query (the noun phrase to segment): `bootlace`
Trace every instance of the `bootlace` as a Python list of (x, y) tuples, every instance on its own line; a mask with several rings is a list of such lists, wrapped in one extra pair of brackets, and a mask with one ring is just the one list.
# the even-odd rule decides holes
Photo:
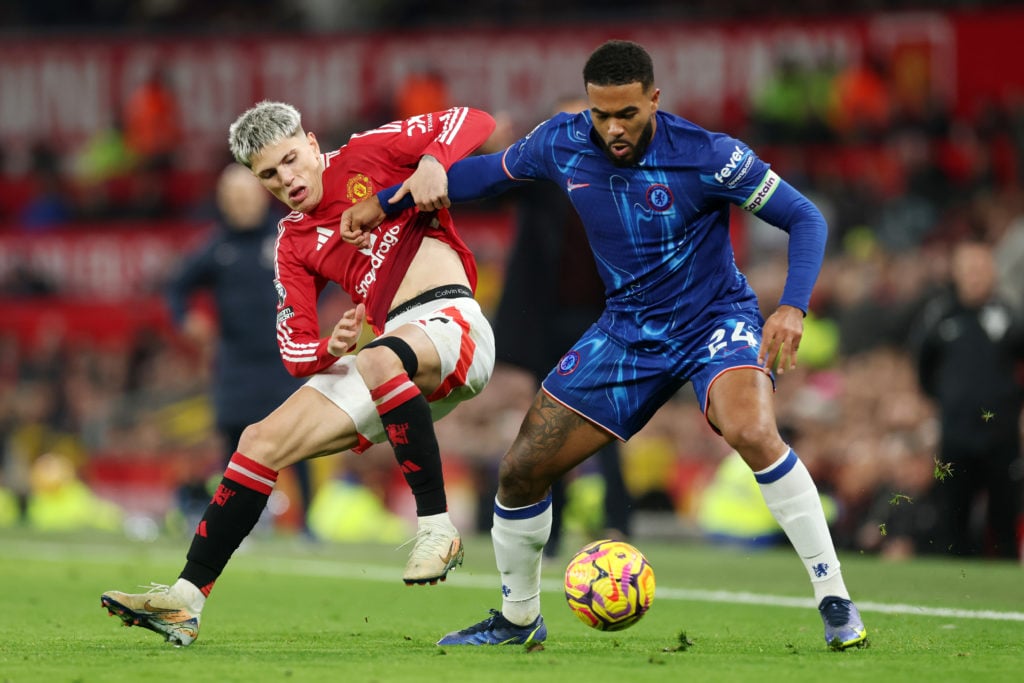
[(850, 615), (850, 611), (847, 602), (841, 599), (836, 599), (827, 603), (822, 610), (826, 620), (830, 626), (837, 627), (843, 626), (849, 621)]
[(503, 618), (499, 610), (493, 609), (489, 609), (490, 616), (478, 623), (464, 629), (459, 633), (466, 634), (471, 634), (486, 631), (494, 627), (498, 618)]
[(416, 536), (397, 547), (400, 549), (412, 543), (415, 543), (409, 555), (420, 554), (432, 554), (436, 553), (440, 555), (447, 550), (451, 539), (443, 534), (441, 527), (424, 526), (418, 530)]

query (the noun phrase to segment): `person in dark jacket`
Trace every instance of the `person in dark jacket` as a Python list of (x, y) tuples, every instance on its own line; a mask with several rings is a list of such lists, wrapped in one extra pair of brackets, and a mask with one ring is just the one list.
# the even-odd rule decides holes
[[(172, 318), (185, 337), (202, 348), (215, 345), (212, 392), (216, 426), (225, 446), (222, 466), (227, 464), (244, 428), (269, 414), (304, 382), (289, 375), (281, 360), (275, 332), (277, 299), (273, 283), (276, 218), (270, 210), (271, 198), (250, 171), (239, 163), (223, 169), (216, 188), (217, 224), (209, 239), (185, 258), (166, 286), (166, 299)], [(202, 478), (185, 482), (178, 492), (179, 506), (188, 519), (200, 517), (211, 496)], [(310, 488), (307, 463), (303, 461), (294, 466), (302, 499), (296, 503), (303, 508), (309, 502)], [(216, 321), (193, 303), (199, 291), (211, 294)]]
[[(940, 508), (937, 549), (955, 555), (991, 555), (1016, 559), (1020, 552), (1017, 530), (1021, 511), (1022, 473), (1020, 421), (1024, 392), (1019, 375), (1024, 354), (1024, 331), (1009, 305), (995, 295), (996, 274), (991, 246), (970, 240), (954, 247), (951, 267), (952, 291), (933, 300), (924, 310), (918, 345), (917, 368), (921, 388), (936, 401), (941, 421), (941, 435), (938, 467), (946, 471), (934, 485)], [(987, 500), (982, 530), (972, 524), (975, 508), (984, 493)]]

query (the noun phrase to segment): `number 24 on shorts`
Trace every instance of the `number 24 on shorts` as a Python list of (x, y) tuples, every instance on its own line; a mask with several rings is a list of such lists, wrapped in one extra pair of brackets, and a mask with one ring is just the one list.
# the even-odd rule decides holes
[(756, 349), (760, 343), (754, 333), (747, 329), (744, 321), (737, 321), (727, 341), (726, 337), (729, 332), (728, 328), (718, 328), (710, 335), (710, 342), (707, 346), (710, 358), (714, 358), (715, 355), (731, 343), (739, 343)]

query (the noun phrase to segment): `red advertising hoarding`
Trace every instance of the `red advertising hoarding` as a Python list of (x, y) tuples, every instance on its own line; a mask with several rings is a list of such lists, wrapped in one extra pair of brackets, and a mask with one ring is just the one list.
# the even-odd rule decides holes
[(930, 12), (802, 22), (662, 23), (507, 30), (472, 29), (283, 37), (276, 35), (226, 38), (120, 39), (89, 37), (8, 37), (0, 47), (0, 140), (15, 164), (32, 142), (43, 138), (70, 149), (112, 124), (130, 93), (157, 65), (166, 70), (182, 104), (182, 126), (188, 137), (185, 161), (203, 168), (224, 160), (227, 127), (242, 109), (263, 98), (288, 100), (303, 109), (306, 125), (337, 145), (351, 129), (378, 124), (389, 114), (392, 95), (407, 74), (428, 64), (444, 74), (453, 101), (509, 115), (523, 132), (545, 115), (556, 98), (582, 89), (580, 69), (592, 47), (611, 36), (638, 40), (647, 46), (655, 60), (663, 107), (713, 127), (730, 126), (781, 54), (796, 54), (805, 59), (847, 62), (871, 50), (906, 60), (908, 74), (930, 92), (964, 110), (984, 98), (1005, 96), (1013, 88), (1024, 89), (1024, 62), (1009, 58), (1007, 46), (1024, 33), (1024, 9), (951, 15)]

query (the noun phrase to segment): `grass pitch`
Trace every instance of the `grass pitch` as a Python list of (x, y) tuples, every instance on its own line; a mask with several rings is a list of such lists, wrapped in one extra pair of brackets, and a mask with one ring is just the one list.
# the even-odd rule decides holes
[(635, 541), (656, 569), (657, 591), (652, 610), (632, 629), (608, 634), (587, 629), (565, 606), (559, 584), (569, 553), (545, 566), (543, 603), (550, 636), (542, 647), (438, 647), (434, 642), (445, 633), (478, 621), (500, 602), (489, 537), (466, 538), (467, 563), (437, 587), (406, 587), (400, 579), (406, 551), (385, 546), (314, 544), (287, 538), (254, 538), (243, 546), (219, 581), (204, 612), (200, 638), (189, 648), (175, 648), (147, 629), (123, 627), (100, 607), (99, 594), (108, 588), (130, 591), (151, 581), (171, 583), (182, 566), (187, 540), (139, 544), (113, 536), (34, 535), (22, 530), (0, 531), (0, 683), (114, 683), (143, 680), (229, 683), (235, 681), (515, 683), (708, 681), (731, 683), (878, 681), (1019, 681), (1024, 660), (1024, 569), (1016, 563), (927, 559), (892, 564), (871, 557), (843, 554), (844, 575), (869, 629), (869, 647), (832, 653), (826, 646), (805, 573), (789, 549), (762, 551), (726, 549), (685, 542)]

